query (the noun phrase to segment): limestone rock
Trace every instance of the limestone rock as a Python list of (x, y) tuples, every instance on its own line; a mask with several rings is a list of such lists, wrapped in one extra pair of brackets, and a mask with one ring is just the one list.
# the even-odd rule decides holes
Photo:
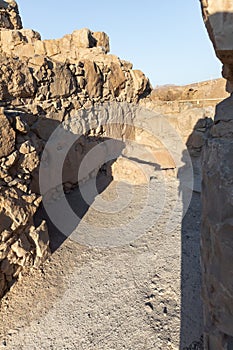
[(0, 110), (0, 158), (7, 156), (14, 151), (15, 147), (15, 133), (8, 120), (6, 116)]
[(16, 59), (13, 59), (2, 56), (0, 60), (1, 65), (0, 68), (0, 99), (10, 99), (18, 97), (23, 98), (29, 97), (33, 97), (35, 93), (36, 89), (35, 82), (31, 72), (25, 63), (21, 62)]
[(66, 65), (61, 64), (57, 63), (54, 68), (54, 75), (52, 78), (53, 81), (50, 85), (50, 91), (51, 97), (67, 97), (69, 96), (76, 91), (76, 82), (71, 72)]
[(91, 48), (96, 46), (96, 40), (92, 35), (91, 31), (89, 29), (85, 28), (82, 28), (84, 29), (74, 31), (72, 34), (72, 41), (73, 45), (79, 48)]
[(0, 2), (0, 30), (1, 28), (8, 29), (20, 29), (22, 28), (22, 24), (18, 9), (18, 7), (15, 1), (11, 0), (6, 1), (2, 0)]
[(228, 81), (227, 91), (231, 93), (233, 90), (233, 50), (232, 31), (233, 9), (233, 2), (225, 0), (220, 1), (210, 0), (201, 0), (202, 9), (204, 21), (206, 25), (209, 35), (214, 47), (217, 56), (221, 61), (224, 65), (223, 71), (223, 75)]
[(136, 95), (139, 96), (143, 95), (148, 89), (150, 92), (150, 84), (149, 86), (148, 80), (144, 74), (144, 73), (139, 70), (131, 70), (130, 72), (133, 79), (133, 84)]
[(106, 53), (108, 53), (110, 50), (110, 45), (109, 38), (107, 34), (103, 32), (95, 32), (91, 34), (93, 35), (93, 36), (96, 40), (96, 44), (97, 48), (99, 46), (104, 48)]
[(84, 65), (85, 73), (85, 77), (87, 82), (86, 87), (86, 89), (90, 98), (97, 98), (102, 96), (102, 78), (100, 70), (96, 63), (92, 62), (88, 60), (85, 60)]
[(37, 267), (48, 258), (50, 254), (49, 243), (49, 238), (47, 226), (45, 221), (43, 221), (39, 227), (35, 228), (36, 227), (31, 227), (29, 235), (33, 241), (35, 245), (36, 252), (35, 253), (35, 257), (34, 266)]
[(109, 87), (111, 91), (113, 91), (114, 96), (118, 96), (120, 93), (121, 89), (123, 89), (125, 85), (126, 79), (126, 78), (123, 71), (121, 69), (119, 65), (113, 62), (110, 65), (109, 70), (110, 68), (109, 81)]

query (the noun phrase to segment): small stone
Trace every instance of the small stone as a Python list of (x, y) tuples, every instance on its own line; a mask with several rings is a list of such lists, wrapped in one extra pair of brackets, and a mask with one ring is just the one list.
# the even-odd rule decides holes
[(22, 121), (20, 117), (18, 116), (16, 116), (15, 120), (16, 122), (16, 126), (15, 124), (16, 130), (17, 130), (22, 133), (24, 134), (28, 133), (30, 129), (29, 130), (29, 126), (25, 123), (27, 122)]

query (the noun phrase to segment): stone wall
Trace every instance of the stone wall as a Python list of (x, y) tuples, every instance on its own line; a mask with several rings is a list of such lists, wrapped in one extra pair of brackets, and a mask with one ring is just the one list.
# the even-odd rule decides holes
[[(232, 105), (233, 97), (232, 95), (217, 106), (214, 123), (204, 150), (203, 165), (203, 193), (202, 198), (203, 204), (201, 249), (202, 253), (203, 291), (203, 295), (205, 315), (205, 349), (212, 350), (233, 349), (233, 304), (232, 300), (233, 288), (232, 284), (233, 270), (232, 258), (233, 254), (233, 218), (232, 189), (233, 170), (232, 166), (233, 144), (233, 112)], [(231, 1), (226, 1), (205, 0), (201, 1), (204, 18), (209, 34), (215, 48), (216, 54), (223, 64), (223, 76), (228, 79), (227, 90), (232, 93), (233, 61), (233, 49), (232, 34), (233, 26), (232, 22), (233, 14), (233, 5)]]
[[(0, 108), (0, 211), (1, 221), (0, 250), (0, 298), (20, 275), (23, 268), (34, 266), (38, 266), (50, 255), (48, 231), (45, 220), (36, 228), (33, 219), (41, 201), (41, 195), (39, 187), (39, 167), (43, 149), (51, 134), (61, 122), (77, 118), (78, 111), (89, 109), (94, 105), (109, 102), (123, 102), (136, 103), (142, 98), (150, 93), (151, 87), (149, 81), (141, 71), (132, 69), (132, 64), (107, 53), (110, 49), (108, 36), (102, 32), (92, 32), (88, 29), (77, 30), (59, 40), (41, 40), (40, 34), (32, 30), (22, 29), (21, 21), (16, 3), (12, 1), (1, 1), (0, 6)], [(114, 129), (109, 133), (105, 130), (90, 130), (87, 125), (87, 130), (82, 130), (84, 136), (74, 144), (67, 157), (63, 182), (66, 192), (78, 185), (77, 169), (85, 154), (107, 136), (114, 137)], [(55, 185), (45, 194), (50, 201), (60, 195)], [(92, 174), (87, 170), (81, 181), (87, 181)], [(99, 171), (102, 165), (98, 159), (96, 165), (95, 173)]]
[[(132, 64), (109, 54), (110, 46), (108, 36), (102, 32), (93, 32), (88, 29), (81, 29), (56, 40), (41, 40), (40, 34), (32, 30), (22, 29), (16, 3), (12, 1), (1, 1), (0, 6), (1, 13), (8, 21), (1, 19), (0, 24), (0, 184), (0, 211), (1, 221), (0, 250), (0, 298), (14, 282), (25, 267), (37, 266), (49, 256), (49, 236), (45, 221), (35, 227), (33, 219), (41, 201), (41, 192), (39, 186), (39, 168), (43, 151), (52, 133), (63, 122), (68, 123), (71, 133), (83, 135), (73, 145), (67, 154), (62, 182), (49, 187), (43, 193), (47, 201), (56, 200), (63, 191), (67, 192), (94, 176), (100, 171), (106, 171), (104, 160), (109, 153), (115, 152), (118, 159), (110, 169), (110, 174), (117, 180), (126, 178), (135, 184), (147, 181), (154, 166), (149, 167), (145, 178), (140, 177), (132, 160), (127, 159), (127, 138), (139, 145), (134, 150), (136, 156), (145, 160), (149, 153), (156, 159), (159, 170), (176, 169), (177, 165), (161, 141), (149, 133), (152, 129), (160, 126), (161, 116), (165, 118), (198, 159), (212, 122), (213, 106), (175, 105), (170, 105), (170, 101), (158, 101), (153, 93), (149, 81), (141, 71), (133, 69)], [(77, 170), (88, 152), (107, 139), (116, 139), (116, 149), (109, 148), (105, 144), (95, 161), (95, 168), (87, 167), (81, 178), (77, 178)], [(148, 111), (145, 120), (140, 120), (140, 110), (146, 107), (153, 111), (153, 119)], [(55, 151), (61, 148), (56, 139), (53, 145)], [(141, 152), (140, 145), (147, 150), (147, 154)], [(160, 129), (159, 139), (163, 138)], [(170, 145), (174, 141), (171, 136)], [(111, 110), (112, 120), (109, 115)], [(152, 160), (149, 156), (148, 163)]]

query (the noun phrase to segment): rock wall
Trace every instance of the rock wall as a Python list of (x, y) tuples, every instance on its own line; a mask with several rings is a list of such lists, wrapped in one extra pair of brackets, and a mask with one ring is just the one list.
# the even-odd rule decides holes
[[(56, 40), (41, 40), (40, 34), (32, 30), (23, 29), (15, 1), (1, 1), (0, 6), (1, 15), (6, 19), (0, 21), (0, 179), (0, 214), (1, 218), (0, 253), (0, 298), (14, 282), (25, 267), (37, 266), (49, 256), (49, 236), (45, 221), (35, 227), (33, 219), (41, 201), (41, 195), (39, 185), (39, 168), (43, 151), (52, 133), (63, 121), (71, 125), (70, 130), (75, 134), (82, 132), (82, 137), (75, 142), (66, 157), (62, 182), (50, 187), (43, 193), (48, 201), (55, 200), (60, 196), (62, 185), (67, 193), (74, 187), (94, 176), (100, 171), (106, 171), (106, 165), (103, 166), (103, 159), (112, 149), (102, 147), (103, 152), (96, 158), (94, 169), (87, 167), (81, 179), (77, 177), (77, 170), (87, 153), (96, 146), (107, 139), (114, 138), (120, 141), (115, 152), (118, 159), (110, 169), (114, 179), (131, 178), (132, 183), (137, 184), (148, 180), (139, 176), (137, 168), (127, 157), (126, 138), (137, 142), (138, 148), (134, 150), (137, 158), (146, 157), (141, 151), (140, 144), (157, 159), (159, 170), (176, 169), (174, 160), (159, 140), (150, 135), (150, 128), (157, 125), (159, 119), (152, 120), (149, 113), (147, 122), (140, 120), (140, 108), (146, 107), (154, 111), (158, 117), (164, 115), (193, 153), (199, 157), (210, 127), (213, 110), (212, 106), (197, 108), (192, 105), (169, 105), (170, 101), (158, 101), (151, 91), (150, 82), (141, 71), (133, 69), (132, 64), (109, 54), (110, 46), (108, 36), (102, 32), (93, 32), (88, 29), (81, 29)], [(112, 121), (107, 112), (102, 115), (96, 106), (100, 106), (102, 111), (111, 109), (116, 118)], [(147, 126), (148, 132), (133, 124), (137, 121)], [(61, 147), (55, 141), (53, 145), (57, 151)], [(124, 157), (120, 157), (124, 148)]]
[[(132, 64), (107, 53), (110, 49), (108, 36), (102, 32), (92, 32), (88, 29), (78, 30), (58, 40), (41, 40), (40, 34), (32, 30), (23, 29), (18, 11), (17, 4), (13, 1), (0, 1), (0, 8), (0, 166), (0, 285), (0, 298), (20, 275), (23, 268), (40, 265), (50, 254), (49, 245), (49, 236), (45, 221), (35, 228), (33, 219), (41, 201), (41, 195), (39, 187), (39, 168), (42, 152), (51, 134), (61, 122), (70, 120), (77, 117), (78, 111), (90, 108), (94, 105), (109, 102), (120, 102), (124, 101), (136, 103), (142, 98), (150, 93), (151, 87), (149, 81), (141, 71), (132, 69)], [(72, 148), (68, 154), (65, 169), (63, 183), (66, 192), (78, 184), (77, 169), (85, 154), (106, 136), (113, 135), (115, 131), (91, 130), (87, 127), (82, 138)], [(59, 190), (55, 188), (48, 188), (47, 198), (53, 199), (59, 195)], [(85, 181), (92, 175), (87, 171), (81, 180)], [(99, 170), (102, 164), (97, 162), (95, 172)]]
[[(203, 290), (203, 295), (205, 314), (205, 349), (212, 350), (233, 349), (233, 304), (232, 300), (233, 288), (232, 284), (233, 270), (232, 255), (233, 257), (233, 210), (232, 195), (233, 187), (232, 183), (233, 175), (232, 161), (233, 149), (233, 98), (232, 94), (229, 98), (220, 103), (217, 107), (213, 126), (204, 150), (203, 167), (203, 193), (202, 197), (203, 205), (202, 232), (201, 248), (202, 252)], [(233, 63), (233, 49), (232, 34), (233, 26), (232, 22), (233, 14), (233, 3), (229, 1), (201, 0), (204, 18), (209, 34), (214, 46), (217, 55), (223, 63), (223, 76), (228, 79), (228, 91), (232, 92)]]

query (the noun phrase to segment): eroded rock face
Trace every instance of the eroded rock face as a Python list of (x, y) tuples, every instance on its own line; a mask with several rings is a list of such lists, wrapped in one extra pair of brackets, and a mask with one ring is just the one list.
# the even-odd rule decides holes
[[(229, 98), (220, 103), (217, 107), (213, 126), (211, 129), (209, 138), (204, 148), (203, 167), (203, 193), (202, 197), (203, 205), (201, 247), (203, 271), (203, 296), (205, 316), (205, 349), (212, 350), (218, 349), (221, 350), (232, 348), (233, 330), (233, 305), (232, 300), (233, 288), (232, 284), (233, 268), (232, 260), (233, 252), (233, 216), (232, 189), (233, 167), (232, 169), (233, 153), (233, 94)], [(232, 39), (233, 25), (233, 3), (229, 1), (202, 0), (202, 7), (206, 25), (217, 55), (223, 63), (223, 75), (228, 81), (228, 91), (232, 92), (233, 70), (233, 43)]]
[(0, 158), (8, 156), (14, 151), (15, 147), (15, 132), (11, 126), (8, 120), (4, 114), (3, 109), (0, 112), (1, 112), (0, 117)]
[(232, 32), (233, 10), (233, 2), (226, 0), (217, 1), (213, 0), (201, 0), (202, 9), (204, 21), (206, 25), (209, 35), (214, 47), (217, 56), (223, 64), (223, 75), (228, 81), (227, 91), (233, 92), (233, 49)]
[(0, 30), (1, 28), (8, 29), (20, 29), (22, 28), (22, 24), (20, 16), (18, 11), (18, 7), (15, 1), (13, 0), (6, 0), (8, 1), (1, 0), (0, 3)]
[(1, 220), (0, 229), (1, 233), (0, 238), (0, 297), (8, 289), (19, 276), (24, 267), (38, 266), (49, 256), (49, 237), (45, 221), (37, 227), (34, 226), (33, 217), (37, 210), (41, 201), (41, 196), (32, 191), (32, 187), (33, 173), (37, 168), (39, 164), (39, 158), (40, 142), (35, 135), (30, 134), (30, 129), (25, 120), (18, 115), (4, 113), (2, 108), (0, 118), (0, 140), (1, 144), (0, 151), (0, 216)]

